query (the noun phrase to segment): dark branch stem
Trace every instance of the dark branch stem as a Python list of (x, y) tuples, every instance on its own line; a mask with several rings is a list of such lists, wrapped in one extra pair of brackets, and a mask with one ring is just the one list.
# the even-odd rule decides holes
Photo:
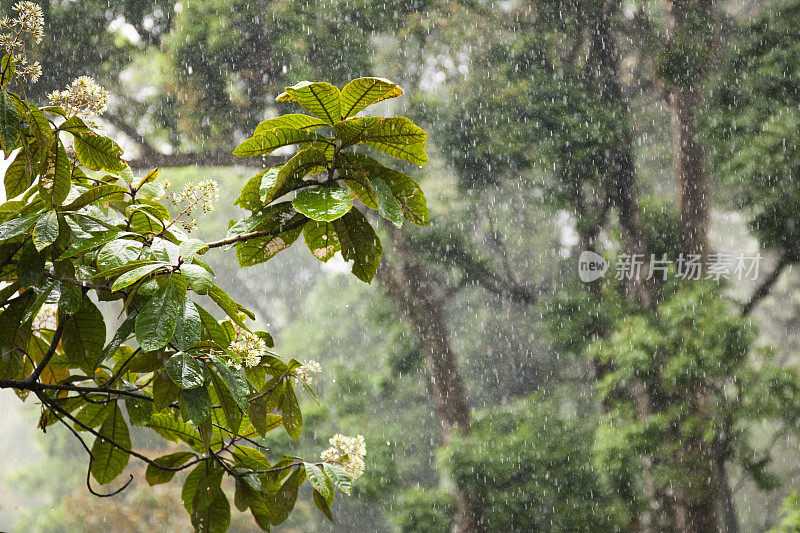
[(741, 313), (742, 316), (747, 316), (761, 300), (768, 296), (773, 286), (777, 281), (785, 267), (789, 265), (791, 261), (788, 255), (784, 252), (778, 262), (770, 273), (755, 290), (747, 302), (742, 306)]
[(30, 385), (36, 383), (38, 379), (55, 354), (65, 327), (65, 322), (59, 321), (49, 348), (42, 360), (29, 377), (24, 381)]
[(22, 390), (27, 390), (35, 392), (40, 392), (50, 390), (83, 393), (90, 393), (113, 394), (152, 401), (151, 397), (141, 393), (125, 390), (94, 386), (84, 386), (65, 385), (47, 384), (34, 381), (3, 379), (0, 382), (0, 389), (8, 388)]
[(295, 229), (301, 226), (307, 222), (307, 218), (278, 229), (255, 231), (208, 243), (208, 248), (215, 248), (247, 241), (248, 240), (268, 236), (275, 236), (281, 233)]

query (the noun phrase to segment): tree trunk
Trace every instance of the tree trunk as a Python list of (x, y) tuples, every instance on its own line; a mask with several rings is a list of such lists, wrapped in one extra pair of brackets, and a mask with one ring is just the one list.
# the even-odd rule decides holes
[[(707, 234), (708, 226), (707, 183), (704, 168), (702, 147), (697, 139), (696, 111), (702, 100), (702, 81), (707, 76), (707, 65), (691, 65), (701, 72), (687, 75), (685, 80), (667, 80), (667, 99), (671, 114), (672, 144), (674, 164), (679, 187), (681, 242), (681, 253), (701, 255), (703, 264), (707, 258)], [(666, 16), (667, 43), (674, 43), (681, 34), (692, 33), (685, 26), (689, 17), (698, 17), (711, 12), (711, 0), (665, 0)], [(710, 47), (710, 36), (690, 35), (694, 39), (706, 40)]]
[[(430, 374), (430, 384), (437, 416), (440, 423), (440, 434), (443, 444), (447, 446), (452, 431), (457, 428), (462, 435), (469, 435), (471, 419), (470, 409), (456, 356), (452, 349), (444, 314), (444, 301), (430, 282), (423, 268), (414, 263), (411, 252), (395, 232), (394, 261), (382, 265), (378, 275), (386, 293), (400, 312), (408, 319), (414, 328)], [(454, 529), (455, 533), (474, 533), (482, 531), (480, 505), (472, 496), (455, 487), (453, 492), (459, 511)]]
[[(708, 256), (708, 220), (707, 187), (702, 148), (697, 138), (696, 112), (702, 101), (702, 83), (708, 73), (708, 63), (691, 65), (696, 71), (686, 74), (685, 78), (666, 79), (667, 99), (671, 114), (672, 144), (675, 171), (679, 189), (680, 237), (680, 252), (686, 255), (697, 255), (705, 267)], [(727, 477), (723, 476), (724, 466), (720, 469), (713, 445), (704, 439), (701, 431), (684, 438), (678, 461), (692, 481), (678, 489), (674, 522), (680, 531), (705, 532), (717, 532), (725, 528), (720, 512), (727, 488)], [(711, 14), (712, 0), (665, 0), (667, 49), (679, 40), (690, 39), (710, 47), (712, 34), (702, 35), (687, 27), (689, 22)], [(708, 393), (702, 385), (695, 393), (697, 415), (709, 421)], [(685, 73), (672, 73), (677, 77)], [(672, 53), (679, 53), (676, 46)]]
[[(607, 147), (605, 158), (613, 178), (610, 184), (609, 195), (617, 213), (622, 235), (623, 252), (630, 257), (641, 257), (644, 263), (641, 270), (635, 272), (625, 282), (626, 294), (637, 307), (650, 308), (656, 302), (657, 286), (655, 280), (647, 280), (650, 256), (645, 243), (636, 182), (636, 171), (634, 162), (633, 137), (629, 121), (630, 112), (619, 81), (619, 54), (613, 25), (619, 4), (613, 0), (603, 5), (597, 23), (591, 34), (590, 61), (597, 65), (597, 89), (601, 102), (612, 109), (619, 109), (623, 132), (619, 143)], [(642, 461), (644, 492), (648, 502), (648, 511), (642, 516), (633, 516), (632, 529), (648, 533), (655, 530), (656, 517), (665, 509), (665, 495), (658, 491), (652, 473), (654, 458), (647, 455)], [(640, 382), (633, 391), (637, 415), (641, 419), (646, 419), (652, 414), (653, 408), (648, 383)]]

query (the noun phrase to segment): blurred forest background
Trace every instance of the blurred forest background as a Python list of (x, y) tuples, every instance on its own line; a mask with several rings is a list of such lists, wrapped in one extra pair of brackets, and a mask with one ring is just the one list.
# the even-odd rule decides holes
[[(790, 496), (800, 483), (800, 380), (800, 293), (796, 266), (800, 253), (800, 1), (750, 0), (502, 0), (305, 0), (52, 0), (43, 3), (47, 35), (30, 57), (42, 61), (45, 75), (32, 88), (37, 99), (86, 73), (112, 92), (112, 108), (104, 117), (104, 128), (122, 143), (135, 169), (159, 168), (172, 183), (211, 178), (222, 184), (222, 205), (230, 206), (243, 182), (255, 172), (229, 154), (261, 121), (288, 110), (273, 97), (300, 80), (346, 81), (367, 74), (388, 78), (405, 89), (405, 97), (381, 104), (386, 113), (407, 115), (429, 132), (430, 165), (408, 171), (423, 184), (431, 209), (431, 227), (384, 228), (386, 254), (375, 283), (368, 287), (349, 275), (340, 258), (323, 265), (297, 246), (264, 264), (241, 271), (232, 252), (213, 268), (234, 297), (268, 320), (280, 354), (319, 361), (324, 371), (315, 382), (321, 402), (304, 397), (305, 430), (299, 444), (280, 433), (280, 447), (312, 457), (334, 432), (366, 435), (367, 473), (355, 484), (355, 497), (336, 499), (333, 525), (315, 512), (308, 493), (281, 531), (446, 531), (480, 521), (488, 531), (767, 531), (800, 531), (800, 503)], [(58, 427), (43, 434), (34, 428), (39, 406), (20, 403), (5, 391), (0, 422), (0, 529), (15, 531), (182, 531), (189, 527), (177, 483), (148, 488), (139, 465), (134, 486), (114, 498), (98, 499), (86, 493), (79, 445)], [(583, 284), (576, 273), (580, 251), (592, 249), (611, 260), (634, 252), (677, 259), (680, 252), (762, 256), (758, 279), (657, 283), (638, 278)], [(237, 208), (216, 210), (200, 224), (199, 238), (223, 235)], [(231, 531), (255, 531), (251, 517), (235, 513)], [(149, 435), (141, 433), (133, 443), (149, 447)]]

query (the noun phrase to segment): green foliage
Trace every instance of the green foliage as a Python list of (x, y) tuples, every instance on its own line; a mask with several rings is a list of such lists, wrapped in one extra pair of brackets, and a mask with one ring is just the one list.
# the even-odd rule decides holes
[[(120, 147), (81, 118), (55, 107), (41, 109), (11, 90), (14, 60), (8, 55), (3, 62), (4, 87), (0, 88), (0, 146), (7, 156), (17, 150), (15, 165), (4, 179), (9, 200), (0, 207), (0, 280), (8, 284), (2, 292), (0, 387), (14, 389), (23, 399), (31, 391), (43, 405), (41, 428), (58, 421), (92, 437), (88, 474), (102, 486), (117, 480), (133, 457), (148, 463), (146, 478), (151, 485), (169, 482), (177, 471), (193, 468), (183, 484), (182, 500), (196, 531), (227, 531), (232, 510), (220, 483), (227, 475), (235, 479), (237, 510), (249, 510), (263, 529), (284, 522), (294, 508), (300, 486), (308, 479), (315, 490), (315, 505), (329, 519), (336, 490), (350, 494), (353, 480), (338, 464), (307, 462), (290, 454), (271, 459), (264, 455), (264, 435), (282, 426), (292, 439), (299, 439), (304, 422), (293, 383), (299, 383), (312, 395), (297, 359), (285, 360), (266, 348), (273, 343), (268, 332), (252, 331), (245, 321), (256, 317), (217, 285), (215, 276), (202, 257), (211, 250), (234, 244), (242, 266), (263, 262), (288, 246), (308, 227), (310, 247), (317, 257), (328, 259), (332, 253), (324, 241), (336, 242), (360, 279), (371, 282), (381, 257), (381, 244), (369, 221), (352, 205), (353, 195), (338, 174), (344, 168), (368, 181), (400, 174), (372, 160), (366, 165), (344, 157), (342, 138), (327, 138), (307, 129), (365, 120), (350, 115), (379, 100), (400, 95), (399, 87), (383, 79), (361, 78), (345, 88), (346, 116), (342, 116), (340, 90), (327, 84), (305, 82), (287, 89), (290, 98), (325, 118), (324, 124), (296, 115), (264, 122), (236, 154), (262, 155), (284, 145), (301, 143), (303, 148), (286, 165), (261, 173), (243, 187), (242, 202), (253, 215), (232, 225), (225, 239), (207, 242), (188, 236), (194, 224), (191, 209), (209, 211), (219, 195), (215, 183), (201, 182), (169, 196), (179, 212), (174, 218), (161, 202), (165, 192), (154, 171), (138, 179), (125, 161)], [(348, 144), (366, 143), (380, 150), (423, 158), (426, 134), (408, 121), (372, 117), (378, 122)], [(383, 182), (383, 212), (396, 223), (399, 201), (415, 223), (428, 222), (424, 196), (411, 178), (402, 174), (400, 189)], [(149, 428), (164, 439), (182, 444), (183, 450), (153, 460), (132, 448), (130, 433), (133, 426)], [(227, 318), (218, 320), (195, 301), (205, 294)], [(326, 170), (325, 181), (303, 179)], [(320, 222), (326, 224), (326, 232), (314, 232)], [(281, 197), (299, 191), (292, 202)], [(107, 319), (113, 312), (124, 320)]]
[(739, 28), (736, 45), (726, 55), (721, 72), (710, 84), (710, 104), (702, 123), (707, 145), (711, 147), (709, 158), (713, 170), (734, 189), (739, 204), (749, 210), (752, 229), (764, 246), (785, 253), (795, 262), (800, 258), (800, 226), (797, 215), (800, 204), (797, 171), (800, 166), (800, 64), (797, 60), (800, 49), (800, 3), (791, 0), (765, 10), (755, 21)]
[[(761, 489), (774, 488), (774, 480), (768, 469), (770, 460), (769, 452), (755, 451), (758, 436), (757, 423), (766, 420), (791, 420), (791, 414), (800, 399), (797, 373), (771, 365), (768, 352), (754, 348), (755, 331), (747, 318), (740, 316), (720, 294), (719, 286), (702, 282), (668, 283), (663, 290), (663, 298), (655, 313), (623, 314), (607, 335), (588, 346), (587, 355), (608, 371), (597, 383), (597, 390), (608, 411), (595, 433), (594, 463), (603, 474), (605, 485), (632, 501), (640, 500), (642, 487), (637, 486), (637, 466), (644, 455), (664, 458), (650, 468), (657, 490), (686, 487), (696, 491), (710, 490), (707, 481), (693, 474), (708, 467), (708, 458), (695, 451), (675, 459), (674, 452), (682, 442), (702, 442), (714, 447), (725, 461), (737, 462)], [(647, 417), (640, 417), (636, 408), (646, 401), (651, 411)], [(641, 381), (648, 384), (646, 389), (630, 394)], [(760, 361), (759, 366), (752, 364), (754, 358)]]
[(800, 499), (796, 490), (784, 499), (782, 510), (782, 518), (778, 526), (770, 530), (769, 533), (797, 533), (800, 529)]
[[(290, 115), (287, 120), (270, 119), (259, 124), (252, 137), (242, 142), (233, 154), (242, 157), (262, 156), (286, 145), (301, 145), (298, 151), (284, 166), (262, 170), (246, 184), (237, 203), (251, 211), (251, 216), (233, 223), (227, 235), (233, 239), (249, 233), (260, 233), (257, 239), (236, 244), (237, 256), (242, 267), (260, 263), (292, 244), (302, 232), (310, 250), (319, 260), (328, 261), (338, 249), (346, 261), (353, 261), (352, 273), (365, 282), (371, 282), (383, 255), (380, 240), (367, 219), (352, 203), (357, 199), (397, 226), (401, 226), (403, 217), (416, 224), (428, 224), (427, 204), (419, 186), (410, 176), (387, 167), (374, 159), (345, 149), (363, 144), (396, 158), (421, 165), (428, 163), (425, 151), (427, 134), (405, 117), (351, 117), (353, 113), (381, 100), (402, 95), (401, 89), (390, 81), (377, 78), (359, 78), (346, 86), (343, 92), (331, 84), (304, 82), (288, 88), (277, 100), (298, 103), (323, 122), (306, 115)], [(273, 204), (274, 200), (291, 192), (297, 192), (291, 204)], [(332, 127), (332, 137), (326, 137), (313, 130)]]
[[(454, 482), (476, 498), (482, 508), (487, 531), (582, 531), (591, 523), (597, 530), (610, 531), (625, 527), (630, 518), (625, 506), (630, 503), (619, 499), (619, 495), (602, 485), (597, 471), (591, 463), (592, 426), (574, 414), (564, 414), (564, 406), (553, 400), (547, 402), (537, 393), (508, 407), (483, 411), (476, 415), (471, 436), (455, 438), (446, 455)], [(536, 444), (530, 445), (534, 435)]]

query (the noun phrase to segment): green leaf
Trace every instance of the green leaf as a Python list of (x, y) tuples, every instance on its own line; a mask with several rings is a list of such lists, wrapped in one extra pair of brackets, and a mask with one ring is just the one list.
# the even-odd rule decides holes
[(142, 251), (143, 245), (141, 242), (127, 239), (119, 239), (106, 243), (97, 255), (97, 265), (99, 270), (104, 271), (119, 267), (138, 259)]
[(319, 491), (313, 490), (313, 500), (317, 508), (333, 523), (333, 517), (328, 503), (323, 495), (318, 492)]
[(219, 287), (215, 285), (209, 292), (209, 295), (217, 304), (234, 322), (243, 327), (245, 327), (242, 319), (239, 315), (240, 312), (247, 314), (249, 318), (254, 319), (254, 315), (249, 311), (239, 305), (223, 290)]
[(6, 170), (4, 181), (6, 194), (6, 198), (11, 199), (25, 192), (33, 184), (33, 178), (31, 165), (29, 160), (25, 151), (20, 151)]
[(268, 511), (270, 515), (270, 522), (274, 525), (278, 525), (286, 520), (294, 507), (297, 497), (298, 488), (304, 480), (304, 469), (297, 468), (292, 473), (283, 483), (277, 492), (274, 497), (268, 499)]
[(195, 388), (185, 389), (181, 390), (181, 396), (182, 400), (190, 419), (198, 425), (207, 420), (211, 416), (212, 405), (208, 390), (204, 387), (200, 386)]
[(70, 203), (64, 206), (64, 210), (77, 210), (97, 201), (102, 198), (110, 196), (122, 194), (128, 190), (127, 188), (117, 185), (101, 185), (91, 188), (83, 193)]
[(263, 205), (261, 198), (261, 193), (262, 183), (266, 182), (267, 186), (272, 186), (274, 182), (280, 167), (262, 169), (260, 172), (248, 180), (241, 190), (241, 194), (233, 204), (239, 206), (252, 212), (259, 210)]
[(406, 219), (418, 225), (425, 225), (429, 223), (427, 203), (424, 193), (418, 184), (409, 176), (403, 173), (389, 168), (372, 158), (357, 153), (341, 153), (338, 160), (343, 167), (341, 171), (343, 177), (355, 173), (360, 177), (366, 174), (370, 180), (382, 180), (388, 185), (395, 199), (403, 210)]
[(0, 346), (4, 347), (0, 353), (0, 379), (21, 379), (24, 365), (23, 354), (31, 337), (31, 322), (23, 323), (21, 319), (35, 298), (35, 291), (29, 290), (18, 297), (10, 301), (0, 315)]
[[(77, 420), (86, 426), (91, 428), (95, 428), (101, 425), (109, 415), (113, 412), (114, 408), (111, 404), (95, 403), (87, 403), (83, 408), (74, 415)], [(83, 427), (75, 424), (75, 429), (78, 431), (88, 431)]]
[(281, 116), (263, 121), (256, 127), (254, 134), (257, 134), (266, 131), (279, 128), (289, 128), (299, 130), (312, 130), (326, 125), (326, 122), (317, 118), (302, 114), (286, 114)]
[[(195, 458), (195, 454), (188, 452), (176, 452), (153, 459), (157, 465), (169, 468), (177, 468), (187, 463)], [(177, 471), (161, 469), (149, 463), (147, 467), (145, 475), (147, 481), (150, 486), (166, 483), (172, 480)]]
[(4, 152), (8, 155), (16, 146), (21, 134), (20, 117), (16, 107), (5, 90), (0, 90), (0, 143)]
[(371, 282), (380, 263), (382, 255), (382, 248), (379, 238), (367, 220), (357, 209), (353, 208), (350, 212), (333, 222), (340, 244), (343, 258), (347, 261), (353, 261), (352, 272), (357, 278), (367, 283)]
[(224, 348), (228, 346), (232, 340), (228, 335), (225, 330), (214, 317), (199, 305), (195, 303), (195, 305), (199, 313), (202, 325), (203, 331), (202, 335), (203, 339), (211, 340), (222, 348)]
[(277, 128), (259, 132), (243, 142), (233, 151), (233, 155), (240, 157), (248, 157), (266, 155), (281, 147), (291, 145), (318, 140), (324, 140), (325, 138), (311, 131), (304, 131), (287, 128)]
[(59, 232), (59, 222), (57, 213), (54, 211), (48, 211), (35, 223), (32, 239), (37, 250), (40, 251), (49, 246), (58, 238)]
[(298, 103), (316, 116), (325, 121), (329, 126), (341, 120), (341, 95), (339, 89), (329, 83), (303, 81), (291, 87), (287, 87), (276, 99), (281, 102), (294, 102)]
[(323, 468), (331, 482), (345, 494), (350, 494), (352, 485), (352, 478), (339, 466), (328, 463), (324, 463)]
[(303, 234), (305, 242), (312, 254), (321, 261), (326, 262), (334, 256), (336, 252), (341, 249), (335, 229), (331, 222), (314, 221), (310, 221), (303, 227)]
[(372, 183), (379, 197), (379, 214), (383, 217), (391, 222), (398, 228), (402, 227), (404, 216), (403, 210), (397, 200), (394, 196), (391, 189), (386, 182), (379, 178), (375, 178)]
[(352, 206), (353, 197), (349, 190), (343, 187), (327, 187), (322, 186), (301, 190), (292, 201), (292, 205), (300, 212), (314, 220), (323, 221), (332, 221), (342, 216), (350, 210)]
[(108, 138), (89, 131), (75, 134), (74, 141), (75, 151), (79, 160), (84, 166), (94, 170), (106, 170), (112, 172), (121, 172), (127, 168), (127, 163), (122, 160), (123, 151), (115, 142)]
[(227, 498), (221, 490), (216, 492), (216, 495), (207, 508), (200, 509), (192, 513), (191, 518), (191, 522), (197, 533), (223, 533), (227, 531), (230, 526), (231, 514), (230, 505)]
[(78, 286), (67, 283), (62, 283), (60, 289), (60, 295), (58, 307), (59, 312), (65, 315), (72, 315), (78, 311), (81, 305), (83, 294), (82, 288)]
[(74, 315), (63, 317), (65, 325), (61, 342), (63, 351), (68, 361), (83, 370), (91, 374), (103, 358), (103, 349), (106, 339), (106, 328), (103, 315), (91, 300), (87, 297), (82, 299), (80, 307)]
[(236, 403), (243, 412), (247, 410), (248, 403), (247, 401), (248, 387), (245, 379), (241, 372), (230, 367), (215, 357), (212, 357), (212, 361), (218, 375), (223, 379)]
[(273, 236), (267, 236), (250, 239), (236, 244), (236, 253), (239, 264), (243, 267), (250, 266), (264, 262), (270, 259), (283, 250), (290, 247), (297, 239), (302, 231), (302, 227), (298, 227)]
[(204, 242), (198, 239), (191, 238), (180, 243), (179, 250), (180, 257), (185, 261), (191, 261), (197, 255), (201, 255), (208, 251), (208, 245)]
[(311, 484), (323, 497), (326, 501), (330, 499), (333, 494), (331, 483), (321, 468), (311, 463), (304, 463), (308, 480)]
[(165, 363), (164, 367), (168, 375), (179, 388), (186, 390), (201, 387), (205, 381), (204, 374), (201, 364), (188, 354), (183, 352), (177, 352)]
[(182, 441), (194, 449), (200, 451), (204, 450), (201, 437), (197, 430), (185, 422), (166, 413), (154, 413), (146, 426), (150, 428), (167, 440), (175, 442)]
[(126, 408), (131, 425), (141, 426), (147, 424), (151, 417), (153, 412), (153, 404), (151, 401), (139, 398), (125, 397), (125, 402)]
[(180, 272), (184, 275), (193, 291), (199, 294), (206, 294), (213, 286), (213, 276), (202, 266), (194, 264), (184, 264), (181, 265)]
[(136, 187), (136, 191), (140, 189), (144, 186), (155, 181), (159, 174), (159, 170), (160, 169), (156, 168), (149, 171), (139, 182)]
[(37, 212), (26, 216), (16, 216), (0, 225), (0, 240), (6, 240), (27, 233), (34, 225), (41, 215), (42, 214)]
[[(379, 197), (372, 184), (369, 178), (370, 173), (368, 168), (338, 168), (338, 177), (348, 186), (358, 199), (368, 207), (372, 209), (378, 209), (379, 205)], [(350, 156), (355, 154), (346, 154)]]
[[(91, 475), (101, 484), (106, 484), (114, 480), (127, 466), (129, 459), (129, 455), (101, 437), (97, 437), (92, 448)], [(108, 415), (99, 431), (100, 434), (127, 449), (131, 449), (131, 444), (128, 427), (118, 406), (115, 404), (112, 412)]]
[(120, 232), (117, 230), (108, 230), (108, 231), (87, 239), (83, 239), (73, 243), (58, 259), (58, 261), (74, 257), (92, 249), (100, 247), (116, 239)]
[(262, 183), (261, 201), (266, 204), (307, 183), (302, 178), (312, 171), (318, 168), (327, 166), (328, 162), (324, 152), (315, 148), (309, 148), (301, 150), (284, 165), (283, 165), (275, 176), (275, 182), (271, 185), (267, 180), (269, 174), (265, 175), (265, 179)]
[(365, 77), (352, 80), (341, 90), (341, 118), (345, 119), (355, 115), (365, 108), (386, 99), (402, 96), (403, 92), (401, 88), (389, 80), (373, 77)]
[(269, 400), (263, 397), (250, 401), (247, 410), (249, 420), (259, 435), (263, 437), (268, 432), (282, 425), (283, 421), (282, 416), (272, 414), (268, 412), (269, 406), (268, 407)]
[(139, 311), (131, 310), (125, 319), (114, 334), (114, 335), (103, 350), (103, 360), (113, 356), (122, 343), (126, 341), (130, 337), (136, 322), (136, 316)]
[(218, 399), (228, 424), (228, 429), (234, 432), (238, 432), (243, 416), (243, 412), (238, 405), (226, 383), (216, 372), (210, 370), (211, 379)]
[(291, 381), (286, 381), (286, 392), (283, 397), (279, 407), (283, 418), (283, 425), (289, 435), (295, 440), (299, 440), (303, 423), (302, 415)]
[(152, 273), (164, 268), (171, 266), (167, 263), (159, 262), (161, 263), (150, 264), (134, 268), (123, 274), (116, 279), (112, 285), (111, 290), (113, 292), (123, 289), (145, 277)]
[(60, 141), (53, 143), (46, 157), (43, 175), (39, 180), (39, 189), (42, 196), (50, 205), (60, 205), (68, 197), (71, 187), (71, 163), (68, 155)]
[(144, 306), (137, 317), (135, 331), (137, 341), (144, 351), (158, 350), (166, 346), (175, 333), (178, 317), (182, 307), (178, 292), (172, 279), (168, 278), (163, 285)]
[(197, 308), (191, 300), (186, 299), (183, 304), (181, 311), (179, 315), (174, 336), (174, 342), (176, 347), (181, 350), (187, 350), (201, 341), (202, 329), (202, 322)]
[(17, 265), (17, 274), (19, 281), (26, 285), (31, 286), (36, 285), (44, 273), (46, 258), (46, 253), (38, 251), (31, 241), (22, 248)]
[(425, 150), (426, 146), (427, 134), (424, 130), (405, 117), (356, 117), (337, 123), (334, 127), (334, 132), (336, 139), (342, 142), (342, 148), (355, 144), (365, 144), (396, 158), (422, 166), (426, 164), (428, 160)]

